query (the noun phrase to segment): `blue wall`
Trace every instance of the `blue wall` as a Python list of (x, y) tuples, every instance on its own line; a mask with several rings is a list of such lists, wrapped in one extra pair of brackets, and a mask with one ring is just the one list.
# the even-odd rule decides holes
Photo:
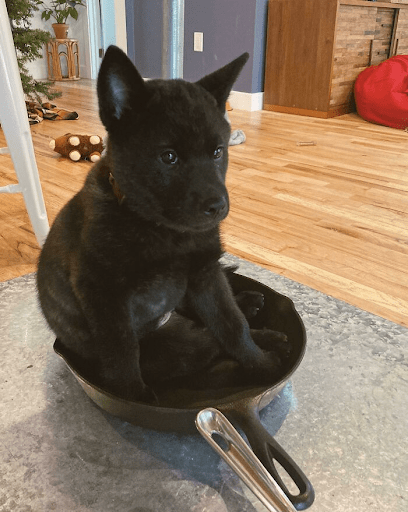
[(129, 57), (134, 63), (143, 77), (148, 78), (160, 78), (162, 70), (161, 54), (162, 50), (163, 14), (162, 0), (126, 0), (126, 19), (127, 29), (128, 51)]
[[(234, 86), (234, 90), (253, 93), (263, 91), (267, 10), (268, 0), (185, 0), (184, 67), (183, 78), (189, 81), (194, 81), (224, 65), (247, 50), (250, 54), (250, 58), (242, 73)], [(161, 77), (162, 32), (163, 28), (162, 0), (126, 0), (127, 20), (128, 53), (143, 77), (152, 78)], [(193, 32), (204, 32), (204, 52), (193, 52)]]

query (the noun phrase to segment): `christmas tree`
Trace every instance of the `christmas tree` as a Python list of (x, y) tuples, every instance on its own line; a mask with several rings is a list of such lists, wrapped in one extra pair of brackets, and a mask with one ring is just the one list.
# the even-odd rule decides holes
[(49, 101), (62, 94), (51, 89), (53, 83), (46, 81), (36, 81), (30, 74), (26, 66), (27, 63), (42, 57), (42, 49), (44, 44), (48, 42), (51, 37), (50, 33), (43, 30), (31, 28), (31, 19), (34, 15), (34, 11), (39, 11), (39, 6), (43, 5), (42, 0), (6, 0), (6, 4), (12, 32), (23, 89), (27, 97), (42, 103), (42, 96), (45, 96)]

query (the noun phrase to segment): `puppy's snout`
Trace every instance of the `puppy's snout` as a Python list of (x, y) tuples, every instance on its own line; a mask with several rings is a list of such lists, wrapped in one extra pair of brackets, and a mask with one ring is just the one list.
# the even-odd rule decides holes
[(216, 217), (221, 216), (227, 213), (228, 209), (228, 202), (226, 196), (221, 196), (216, 198), (211, 198), (206, 201), (203, 206), (204, 212), (206, 216), (211, 217)]

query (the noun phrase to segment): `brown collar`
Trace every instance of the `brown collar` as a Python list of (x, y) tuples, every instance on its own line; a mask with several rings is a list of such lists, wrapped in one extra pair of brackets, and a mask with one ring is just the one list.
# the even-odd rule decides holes
[(123, 202), (125, 198), (125, 196), (121, 191), (112, 173), (109, 173), (109, 182), (112, 188), (114, 194), (118, 201), (118, 203), (120, 206)]

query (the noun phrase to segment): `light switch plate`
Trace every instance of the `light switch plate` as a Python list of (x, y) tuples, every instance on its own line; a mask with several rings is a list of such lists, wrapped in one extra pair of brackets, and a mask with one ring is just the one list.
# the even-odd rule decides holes
[(201, 32), (194, 32), (194, 51), (199, 52), (203, 52), (203, 33)]

